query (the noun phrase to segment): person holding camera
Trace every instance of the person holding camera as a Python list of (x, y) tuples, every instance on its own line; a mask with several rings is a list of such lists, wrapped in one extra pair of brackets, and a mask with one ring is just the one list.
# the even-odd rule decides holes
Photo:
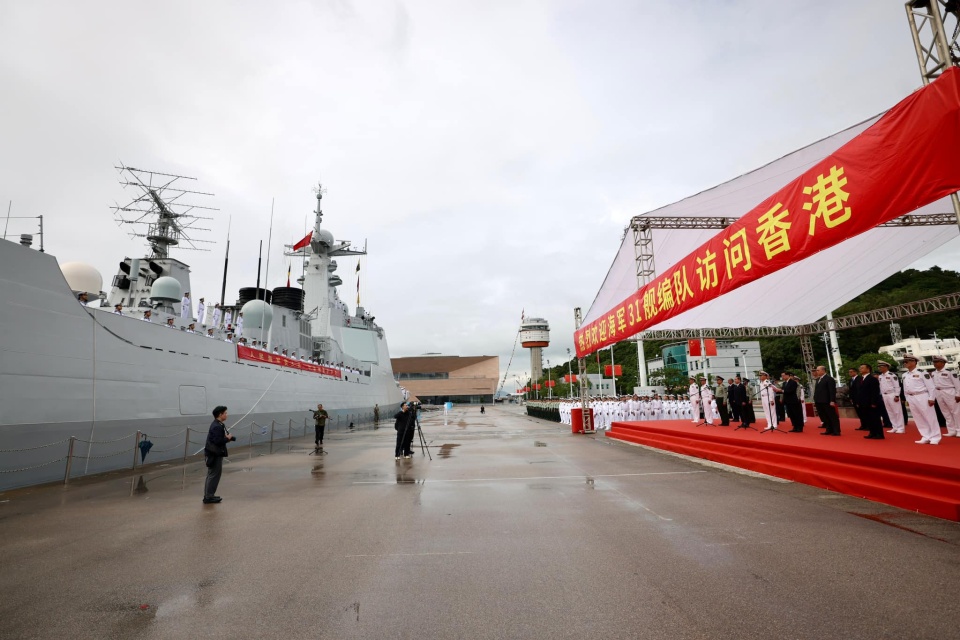
[(394, 417), (395, 421), (395, 429), (397, 433), (395, 451), (395, 459), (399, 460), (403, 454), (403, 448), (406, 436), (406, 432), (410, 421), (409, 403), (402, 403), (400, 411), (396, 413)]
[(228, 456), (226, 444), (237, 439), (228, 433), (225, 425), (228, 415), (226, 406), (218, 406), (212, 411), (214, 419), (209, 430), (205, 446), (205, 457), (208, 470), (205, 482), (203, 504), (215, 504), (221, 502), (221, 497), (215, 495), (222, 473), (223, 458)]
[(317, 404), (317, 410), (311, 412), (315, 421), (315, 448), (319, 449), (322, 445), (326, 422), (329, 416), (327, 412), (323, 408), (323, 404)]

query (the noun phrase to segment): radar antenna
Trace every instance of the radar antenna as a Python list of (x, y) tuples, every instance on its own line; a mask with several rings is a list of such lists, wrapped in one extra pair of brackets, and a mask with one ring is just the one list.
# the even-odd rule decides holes
[(135, 227), (130, 236), (147, 238), (151, 251), (150, 258), (168, 258), (171, 245), (190, 250), (209, 251), (197, 245), (214, 243), (192, 237), (192, 232), (211, 230), (196, 226), (200, 220), (211, 220), (211, 217), (197, 215), (202, 211), (219, 211), (219, 209), (180, 201), (186, 196), (211, 196), (215, 194), (179, 188), (182, 180), (195, 180), (195, 178), (147, 170), (122, 165), (117, 167), (120, 185), (134, 192), (136, 197), (125, 205), (112, 207), (117, 225), (145, 225), (145, 232), (138, 231), (144, 227)]

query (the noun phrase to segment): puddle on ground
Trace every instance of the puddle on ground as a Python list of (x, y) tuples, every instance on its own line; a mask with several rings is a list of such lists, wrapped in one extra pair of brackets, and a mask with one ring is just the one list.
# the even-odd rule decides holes
[(439, 457), (442, 458), (447, 459), (451, 457), (453, 452), (453, 449), (460, 446), (460, 444), (442, 444), (439, 449)]

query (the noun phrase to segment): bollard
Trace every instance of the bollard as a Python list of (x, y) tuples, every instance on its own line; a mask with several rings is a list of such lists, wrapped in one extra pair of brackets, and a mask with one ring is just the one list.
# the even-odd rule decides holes
[(133, 460), (131, 469), (133, 470), (136, 468), (138, 447), (141, 437), (142, 433), (139, 429), (136, 434), (133, 450)]
[(249, 453), (248, 459), (252, 459), (253, 447), (253, 438), (254, 436), (252, 424), (251, 426), (249, 438), (249, 443), (248, 447)]
[(76, 438), (77, 437), (71, 436), (69, 441), (66, 465), (64, 479), (63, 483), (64, 485), (68, 484), (70, 476), (72, 464), (74, 445)]
[(190, 429), (189, 426), (186, 430), (184, 449), (183, 462), (185, 463), (187, 461), (188, 455), (190, 435)]

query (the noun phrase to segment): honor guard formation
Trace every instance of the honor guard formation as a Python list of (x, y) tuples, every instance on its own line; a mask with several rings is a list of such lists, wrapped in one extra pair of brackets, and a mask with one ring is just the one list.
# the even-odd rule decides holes
[[(609, 430), (615, 421), (689, 420), (692, 424), (728, 426), (733, 421), (740, 428), (747, 428), (756, 422), (755, 407), (759, 406), (766, 424), (764, 431), (778, 430), (789, 421), (791, 427), (786, 433), (802, 433), (806, 422), (806, 390), (799, 377), (788, 371), (782, 372), (778, 385), (767, 371), (758, 371), (759, 381), (755, 386), (737, 375), (729, 384), (718, 375), (712, 385), (702, 376), (689, 378), (688, 393), (680, 395), (664, 394), (592, 397), (588, 404), (593, 413), (594, 428), (599, 431)], [(861, 425), (855, 430), (868, 432), (864, 439), (883, 440), (884, 433), (905, 434), (908, 420), (907, 409), (914, 419), (919, 436), (917, 444), (938, 444), (942, 437), (960, 437), (960, 380), (957, 373), (946, 369), (947, 359), (942, 356), (932, 356), (934, 370), (928, 373), (917, 369), (918, 358), (908, 353), (904, 358), (905, 371), (900, 377), (892, 371), (890, 363), (879, 360), (877, 372), (868, 363), (849, 370), (848, 395)], [(837, 383), (822, 366), (812, 372), (814, 392), (812, 400), (824, 436), (841, 436), (837, 406)], [(573, 410), (583, 408), (579, 399), (540, 399), (527, 401), (528, 415), (571, 425)], [(947, 430), (942, 434), (941, 421)]]

